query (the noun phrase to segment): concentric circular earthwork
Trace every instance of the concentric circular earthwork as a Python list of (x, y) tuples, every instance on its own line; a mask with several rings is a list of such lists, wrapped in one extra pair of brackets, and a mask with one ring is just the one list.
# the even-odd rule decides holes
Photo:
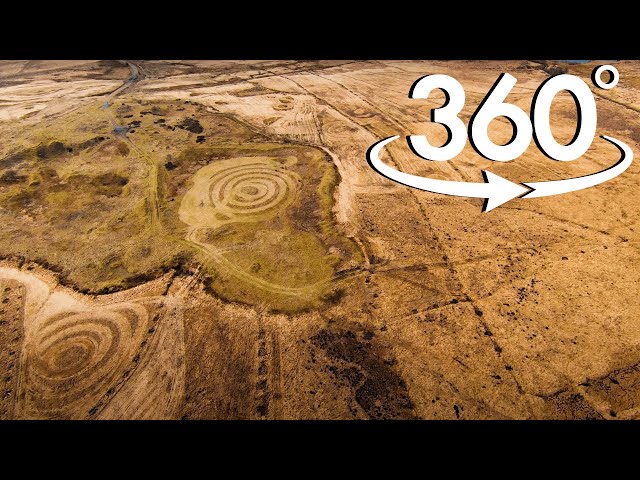
[(30, 341), (28, 352), (26, 373), (31, 407), (40, 412), (58, 412), (63, 417), (73, 417), (85, 412), (78, 412), (77, 405), (93, 405), (124, 373), (126, 368), (131, 362), (139, 343), (140, 334), (146, 323), (146, 310), (137, 306), (123, 305), (115, 308), (81, 312), (62, 312), (48, 318), (40, 324)]
[(283, 168), (278, 168), (271, 164), (259, 162), (247, 164), (231, 165), (216, 172), (210, 177), (209, 190), (209, 201), (211, 206), (234, 217), (252, 216), (259, 215), (286, 206), (288, 200), (294, 196), (296, 187), (296, 179), (292, 174)]

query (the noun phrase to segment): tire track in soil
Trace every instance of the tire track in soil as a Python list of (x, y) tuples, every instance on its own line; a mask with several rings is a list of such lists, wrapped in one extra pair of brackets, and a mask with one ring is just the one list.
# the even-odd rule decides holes
[(272, 327), (271, 336), (271, 370), (270, 381), (272, 392), (271, 403), (272, 419), (282, 419), (282, 387), (281, 364), (282, 359), (281, 354), (279, 332), (277, 327)]
[(158, 166), (156, 162), (133, 142), (129, 137), (126, 137), (127, 142), (145, 159), (149, 170), (148, 174), (149, 184), (149, 191), (147, 199), (148, 203), (148, 210), (150, 214), (150, 218), (149, 225), (153, 230), (162, 227), (159, 221), (160, 211), (158, 188)]
[(256, 391), (255, 398), (257, 402), (255, 410), (257, 415), (262, 419), (282, 419), (282, 382), (281, 365), (282, 359), (278, 326), (272, 323), (268, 326), (264, 323), (264, 312), (268, 307), (264, 305), (257, 310), (258, 333), (257, 354)]
[(258, 313), (258, 348), (257, 353), (258, 361), (258, 365), (256, 385), (256, 398), (257, 404), (255, 412), (261, 418), (266, 418), (269, 412), (269, 408), (271, 400), (271, 393), (269, 390), (269, 371), (267, 345), (267, 336), (264, 324), (262, 309)]
[(19, 376), (19, 367), (22, 357), (22, 348), (24, 336), (23, 321), (25, 312), (26, 296), (26, 287), (15, 280), (5, 279), (0, 279), (0, 343), (3, 347), (0, 351), (0, 421), (14, 418)]

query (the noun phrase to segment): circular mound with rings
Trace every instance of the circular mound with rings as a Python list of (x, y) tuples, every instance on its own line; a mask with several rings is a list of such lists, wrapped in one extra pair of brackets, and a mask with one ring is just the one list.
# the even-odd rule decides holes
[(123, 374), (126, 368), (131, 363), (139, 344), (140, 335), (146, 323), (146, 310), (136, 305), (123, 305), (116, 308), (82, 312), (62, 312), (48, 318), (39, 326), (28, 350), (26, 373), (30, 404), (39, 412), (57, 412), (57, 416), (66, 417), (65, 412), (77, 412), (77, 404), (93, 405)]
[(184, 197), (180, 210), (181, 219), (186, 223), (195, 227), (216, 227), (227, 223), (257, 221), (262, 217), (270, 215), (290, 205), (295, 198), (300, 177), (275, 160), (264, 157), (250, 157), (227, 160), (204, 166), (194, 177), (194, 185)]
[(293, 196), (296, 186), (296, 179), (284, 169), (276, 169), (261, 163), (232, 166), (221, 170), (210, 177), (209, 198), (211, 205), (217, 209), (233, 216), (254, 215), (278, 208), (284, 205), (287, 199)]

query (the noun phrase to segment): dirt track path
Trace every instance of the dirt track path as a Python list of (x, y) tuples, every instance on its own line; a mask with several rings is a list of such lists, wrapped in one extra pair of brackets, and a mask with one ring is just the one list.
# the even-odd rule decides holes
[(158, 166), (156, 162), (133, 142), (132, 140), (127, 137), (128, 142), (144, 159), (148, 167), (148, 172), (149, 190), (147, 199), (148, 201), (149, 224), (152, 229), (156, 229), (161, 227), (159, 219), (159, 213), (160, 209), (158, 191)]
[[(155, 161), (132, 141), (129, 137), (126, 137), (127, 142), (143, 157), (148, 166), (149, 191), (148, 202), (149, 223), (152, 229), (160, 228), (159, 215), (158, 176), (158, 167)], [(146, 78), (146, 74), (142, 66), (134, 62), (121, 60), (120, 63), (126, 64), (130, 70), (130, 74), (123, 84), (107, 96), (103, 103), (103, 107), (107, 113), (110, 121), (114, 129), (119, 126), (115, 117), (109, 110), (110, 104), (114, 98), (136, 83)]]
[(323, 286), (331, 282), (333, 278), (328, 278), (312, 284), (302, 287), (287, 287), (263, 280), (241, 269), (225, 258), (221, 251), (210, 245), (199, 241), (196, 236), (200, 228), (193, 228), (186, 234), (186, 240), (198, 249), (204, 252), (219, 265), (223, 267), (230, 273), (237, 278), (250, 284), (271, 292), (284, 295), (303, 297), (311, 296), (316, 291)]
[(139, 65), (129, 61), (122, 61), (121, 59), (120, 63), (127, 65), (130, 69), (130, 76), (126, 79), (122, 85), (108, 95), (106, 101), (109, 102), (114, 98), (120, 94), (125, 90), (137, 82), (143, 80), (146, 76), (145, 72)]

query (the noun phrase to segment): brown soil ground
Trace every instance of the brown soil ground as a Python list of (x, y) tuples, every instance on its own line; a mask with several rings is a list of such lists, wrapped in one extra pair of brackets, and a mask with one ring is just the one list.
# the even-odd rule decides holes
[[(393, 135), (426, 134), (435, 141), (446, 138), (444, 128), (428, 123), (428, 109), (440, 106), (445, 96), (435, 92), (429, 100), (410, 100), (407, 94), (414, 80), (429, 73), (449, 73), (464, 85), (467, 101), (460, 118), (468, 120), (500, 73), (511, 72), (519, 81), (507, 99), (528, 112), (533, 94), (551, 69), (539, 62), (280, 61), (0, 62), (0, 418), (367, 419), (640, 419), (640, 252), (637, 159), (623, 175), (596, 187), (556, 197), (513, 200), (488, 213), (481, 213), (482, 200), (448, 197), (410, 189), (388, 181), (369, 168), (364, 153), (376, 140)], [(584, 156), (573, 162), (555, 162), (544, 157), (533, 143), (522, 157), (506, 164), (481, 159), (469, 145), (451, 162), (427, 162), (418, 158), (400, 141), (390, 146), (384, 160), (409, 173), (450, 180), (481, 181), (483, 168), (516, 182), (562, 179), (600, 171), (618, 158), (616, 148), (597, 138)], [(640, 139), (640, 62), (617, 62), (621, 83), (611, 91), (594, 89), (588, 76), (596, 63), (563, 66), (592, 86), (598, 110), (598, 135), (610, 135), (628, 144), (637, 156)], [(552, 128), (557, 141), (570, 141), (576, 128), (576, 107), (569, 94), (558, 96), (552, 107)], [(499, 118), (491, 124), (490, 136), (496, 142), (510, 139), (511, 123)]]

